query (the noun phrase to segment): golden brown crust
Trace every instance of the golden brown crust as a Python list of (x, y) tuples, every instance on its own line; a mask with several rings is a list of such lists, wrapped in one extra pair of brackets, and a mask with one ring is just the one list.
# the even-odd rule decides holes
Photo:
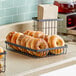
[[(16, 43), (17, 45), (21, 45), (21, 40), (26, 36), (23, 34), (21, 35), (17, 38)], [(22, 48), (18, 47), (19, 50), (22, 50)]]
[[(21, 33), (16, 33), (12, 36), (11, 43), (17, 44), (16, 43), (16, 41), (19, 36), (23, 34)], [(19, 50), (18, 47), (14, 46), (13, 47), (14, 49)]]
[(39, 36), (44, 34), (44, 33), (40, 31), (36, 31), (33, 36), (35, 38), (39, 38)]
[(30, 31), (28, 34), (28, 35), (33, 37), (35, 32), (36, 31)]
[(38, 35), (38, 38), (44, 39), (45, 38), (45, 34), (42, 33)]
[[(31, 48), (31, 43), (34, 38), (31, 37), (27, 42), (26, 45), (26, 47)], [(33, 55), (33, 51), (29, 50), (27, 50), (29, 54)]]
[(16, 43), (17, 38), (22, 34), (20, 33), (16, 33), (12, 36), (11, 43), (17, 44)]
[(16, 43), (16, 44), (21, 45), (21, 41), (24, 37), (26, 35), (21, 35), (17, 38)]
[[(26, 35), (25, 36), (21, 41), (21, 46), (27, 47), (26, 46), (27, 41), (30, 39), (30, 36)], [(29, 53), (28, 52), (26, 49), (22, 49), (22, 53), (23, 52)]]
[(44, 49), (48, 48), (48, 45), (45, 40), (39, 38), (35, 38), (32, 42), (31, 48), (37, 50)]
[(45, 34), (44, 39), (48, 44), (48, 39), (49, 37), (50, 36), (46, 35)]
[[(51, 48), (59, 47), (64, 46), (64, 41), (60, 36), (56, 35), (51, 35), (53, 36), (50, 36), (48, 40), (49, 46)], [(50, 50), (51, 53), (55, 54), (59, 54), (63, 52), (63, 49), (57, 49), (55, 50)]]
[(26, 34), (22, 40), (21, 39), (21, 44), (22, 46), (26, 46), (26, 41), (31, 37), (27, 35)]
[(31, 32), (31, 30), (25, 30), (27, 31), (23, 32), (24, 35), (28, 35), (29, 32)]
[[(7, 36), (6, 37), (6, 41), (11, 42), (12, 36), (17, 32), (9, 32)], [(10, 48), (11, 47), (13, 46), (9, 44)]]
[[(0, 53), (3, 53), (4, 52), (3, 48), (0, 47)], [(0, 59), (4, 57), (4, 55), (0, 55)]]
[[(31, 44), (31, 48), (37, 50), (44, 49), (48, 48), (48, 45), (45, 40), (37, 38), (36, 38), (32, 40)], [(34, 52), (32, 53), (36, 56), (46, 56), (48, 53), (48, 51), (42, 51), (40, 52)]]
[(11, 42), (11, 39), (13, 35), (14, 34), (17, 32), (9, 32), (7, 36), (6, 35), (6, 40), (9, 42)]

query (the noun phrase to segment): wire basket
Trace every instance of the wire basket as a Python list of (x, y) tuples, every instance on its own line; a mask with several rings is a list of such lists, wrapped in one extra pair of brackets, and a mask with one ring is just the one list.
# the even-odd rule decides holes
[[(50, 55), (57, 55), (66, 54), (67, 52), (67, 45), (65, 45), (61, 47), (50, 48), (37, 50), (26, 47), (12, 43), (5, 41), (6, 45), (6, 49), (8, 49), (7, 45), (11, 45), (21, 48), (31, 51), (36, 52), (42, 52), (46, 51), (50, 50), (48, 51), (52, 50), (56, 50), (63, 49), (63, 50), (64, 51), (59, 54), (48, 53), (47, 56)], [(21, 50), (18, 51), (14, 50), (15, 52), (22, 53), (26, 55), (26, 53), (24, 52), (19, 51)], [(29, 55), (29, 54), (28, 53), (28, 55)]]
[(0, 53), (0, 57), (2, 55), (4, 55), (3, 58), (0, 59), (0, 73), (5, 72), (6, 68), (6, 51), (2, 52), (4, 53)]
[(32, 19), (34, 20), (34, 30), (38, 31), (42, 31), (43, 32), (47, 35), (52, 35), (57, 34), (57, 23), (58, 21), (62, 21), (64, 19), (58, 19), (60, 18), (56, 19), (42, 19), (38, 20), (37, 17), (33, 17)]

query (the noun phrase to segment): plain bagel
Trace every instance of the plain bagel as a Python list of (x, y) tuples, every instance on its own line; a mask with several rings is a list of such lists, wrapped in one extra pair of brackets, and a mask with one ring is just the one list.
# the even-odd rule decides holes
[[(23, 33), (18, 32), (14, 34), (13, 35), (11, 39), (11, 43), (17, 44), (16, 43), (17, 38), (21, 35), (23, 35)], [(13, 47), (14, 49), (19, 50), (18, 47), (14, 46)]]
[[(25, 35), (25, 36), (21, 41), (21, 46), (22, 46), (26, 47), (26, 43), (27, 43), (31, 36)], [(23, 49), (20, 51), (28, 53), (27, 49)]]
[[(49, 47), (52, 48), (64, 46), (65, 44), (64, 40), (59, 36), (57, 35), (53, 35), (49, 37), (48, 40)], [(51, 53), (55, 54), (59, 54), (63, 52), (63, 49), (57, 49), (55, 50), (50, 50)]]
[[(30, 37), (26, 44), (27, 49), (28, 48), (31, 48), (31, 43), (34, 38), (32, 37)], [(33, 55), (33, 51), (29, 50), (27, 50), (29, 54)]]
[[(37, 38), (36, 38), (32, 40), (31, 45), (31, 49), (40, 50), (40, 49), (44, 49), (48, 48), (48, 45), (45, 40)], [(39, 52), (34, 52), (32, 53), (36, 56), (42, 57), (40, 56), (46, 56), (47, 55), (49, 51), (41, 51)]]
[(6, 35), (6, 40), (9, 42), (11, 42), (11, 39), (13, 35), (14, 34), (17, 32), (9, 32), (7, 36)]
[[(22, 34), (16, 39), (16, 44), (19, 45), (21, 45), (21, 41), (25, 36), (26, 35)], [(22, 50), (22, 48), (18, 47), (19, 50)]]
[[(11, 42), (12, 36), (17, 32), (9, 32), (7, 36), (6, 37), (6, 41)], [(9, 44), (10, 48), (11, 47), (13, 46)]]
[(31, 32), (31, 30), (27, 30), (23, 32), (24, 35), (28, 35), (29, 32)]
[[(4, 51), (2, 47), (0, 47), (0, 53), (3, 53)], [(0, 59), (4, 57), (4, 55), (0, 55)]]

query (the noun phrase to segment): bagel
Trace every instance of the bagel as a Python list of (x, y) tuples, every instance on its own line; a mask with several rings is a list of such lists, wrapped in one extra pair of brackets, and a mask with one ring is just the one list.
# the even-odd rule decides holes
[[(40, 49), (44, 49), (48, 48), (48, 45), (45, 40), (37, 38), (34, 38), (31, 43), (31, 49), (40, 50)], [(41, 56), (46, 56), (48, 53), (48, 51), (41, 51), (39, 52), (37, 51), (32, 53), (36, 56), (43, 57)]]
[(11, 39), (13, 35), (14, 34), (17, 32), (9, 32), (7, 36), (6, 37), (6, 41), (11, 42)]
[(39, 38), (41, 34), (42, 36), (44, 33), (40, 31), (36, 31), (33, 36), (35, 38)]
[(46, 36), (42, 33), (41, 32), (38, 36), (38, 38), (44, 39), (45, 37)]
[[(25, 36), (21, 41), (21, 46), (27, 47), (26, 46), (27, 41), (30, 39), (30, 36), (26, 35)], [(22, 49), (22, 52), (24, 52), (28, 53), (27, 49)]]
[[(0, 53), (3, 53), (4, 52), (3, 48), (0, 47)], [(4, 57), (4, 55), (0, 55), (0, 59)]]
[[(24, 37), (26, 35), (23, 34), (21, 35), (17, 38), (16, 43), (17, 45), (21, 45), (21, 41)], [(18, 47), (20, 51), (21, 49), (22, 51), (22, 48)]]
[[(11, 42), (11, 41), (13, 34), (17, 33), (15, 32), (9, 32), (7, 36), (6, 37), (6, 41)], [(9, 44), (10, 48), (11, 47), (13, 46)]]
[(50, 36), (46, 35), (45, 34), (44, 39), (48, 44), (48, 39), (49, 37)]
[(36, 31), (32, 31), (28, 32), (29, 37), (30, 36), (33, 36), (35, 32)]
[[(64, 46), (65, 42), (64, 41), (60, 36), (56, 35), (53, 35), (49, 37), (48, 42), (50, 48), (52, 48)], [(63, 49), (57, 49), (55, 50), (50, 50), (50, 53), (57, 54), (59, 54), (63, 52)]]
[[(32, 37), (27, 41), (26, 46), (26, 47), (31, 48), (31, 43), (34, 38)], [(33, 55), (33, 51), (29, 50), (27, 50), (29, 54)]]
[[(24, 35), (21, 33), (16, 33), (14, 34), (13, 35), (11, 41), (11, 43), (17, 44), (16, 43), (17, 38), (21, 35)], [(14, 49), (19, 50), (18, 47), (14, 46), (13, 47)]]
[(25, 30), (27, 31), (23, 32), (24, 35), (29, 35), (27, 34), (32, 31), (29, 30)]

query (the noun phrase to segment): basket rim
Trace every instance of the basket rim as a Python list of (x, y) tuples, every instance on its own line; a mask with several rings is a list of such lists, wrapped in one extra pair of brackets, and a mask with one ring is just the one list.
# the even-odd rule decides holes
[(0, 53), (0, 55), (6, 54), (6, 53), (5, 49), (4, 52)]
[(7, 41), (4, 42), (7, 44), (13, 45), (17, 47), (18, 47), (29, 50), (37, 52), (44, 51), (53, 50), (60, 49), (64, 48), (62, 49), (67, 48), (69, 47), (65, 44), (64, 46), (52, 48), (43, 49), (37, 50), (26, 47), (19, 45), (12, 43), (11, 43)]
[(55, 19), (37, 19), (37, 17), (32, 17), (33, 20), (41, 22), (46, 21), (62, 21), (64, 20), (59, 18), (59, 17)]

